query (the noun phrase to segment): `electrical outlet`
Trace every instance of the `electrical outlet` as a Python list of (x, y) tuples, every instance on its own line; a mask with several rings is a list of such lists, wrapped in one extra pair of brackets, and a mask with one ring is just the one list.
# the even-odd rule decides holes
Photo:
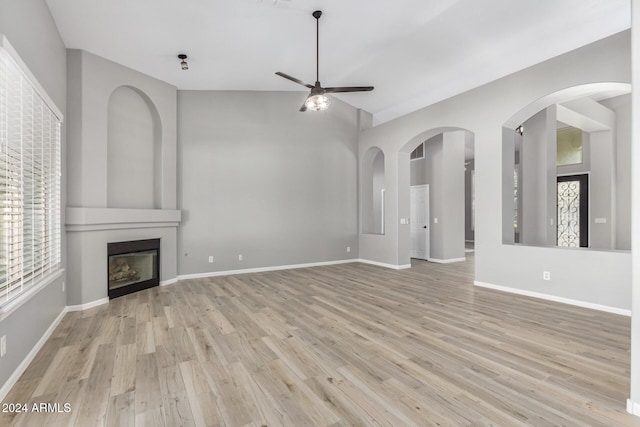
[(349, 246), (348, 245), (346, 249), (347, 253), (350, 253), (351, 251), (351, 247)]
[(65, 292), (65, 281), (63, 281), (62, 284), (62, 292)]
[(436, 223), (438, 223), (438, 219), (436, 216), (434, 219), (434, 223), (438, 224)]
[(0, 357), (3, 357), (6, 353), (6, 335), (2, 335), (4, 336), (0, 337)]
[(241, 261), (243, 260), (243, 255), (241, 254), (238, 255), (238, 260)]
[(213, 256), (209, 256), (208, 258), (208, 262), (211, 263), (213, 263)]
[(552, 280), (550, 278), (550, 272), (548, 271), (543, 271), (543, 280), (548, 281)]

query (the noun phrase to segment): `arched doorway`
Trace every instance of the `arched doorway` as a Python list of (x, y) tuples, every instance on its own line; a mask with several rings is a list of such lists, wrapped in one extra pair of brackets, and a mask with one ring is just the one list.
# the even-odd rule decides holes
[[(398, 236), (398, 248), (401, 262), (405, 259), (409, 262), (412, 257), (419, 257), (420, 251), (416, 251), (416, 243), (420, 246), (421, 239), (426, 238), (429, 252), (424, 258), (429, 261), (441, 263), (465, 261), (465, 244), (467, 240), (474, 240), (472, 231), (475, 226), (474, 211), (473, 179), (475, 167), (473, 133), (465, 129), (453, 127), (440, 127), (423, 132), (411, 139), (398, 152), (398, 195), (399, 211), (409, 213), (409, 218), (400, 218), (400, 224), (404, 222), (410, 227), (401, 227)], [(415, 197), (426, 194), (424, 188), (428, 188), (428, 198), (425, 205), (415, 201)], [(420, 211), (426, 205), (430, 209), (424, 216)], [(428, 219), (428, 224), (419, 222), (424, 218)], [(412, 192), (414, 196), (414, 202), (412, 207)]]

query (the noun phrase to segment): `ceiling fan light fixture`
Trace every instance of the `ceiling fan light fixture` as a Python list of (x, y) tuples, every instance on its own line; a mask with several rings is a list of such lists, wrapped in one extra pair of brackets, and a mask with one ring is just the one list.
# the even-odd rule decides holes
[(179, 54), (178, 57), (180, 61), (181, 68), (184, 72), (185, 71), (189, 69), (188, 64), (186, 60), (187, 59), (187, 55), (185, 54)]
[(329, 98), (325, 95), (319, 94), (317, 95), (313, 95), (308, 97), (305, 104), (308, 110), (317, 111), (322, 111), (327, 109), (330, 103)]
[(305, 87), (311, 90), (309, 95), (301, 107), (299, 111), (304, 112), (308, 110), (317, 111), (321, 111), (327, 109), (330, 103), (329, 99), (325, 94), (330, 93), (339, 93), (371, 91), (375, 88), (371, 86), (329, 87), (322, 87), (319, 78), (319, 19), (323, 13), (319, 10), (315, 10), (312, 15), (316, 20), (316, 78), (315, 85), (308, 84), (301, 80), (281, 72), (276, 72), (275, 74), (286, 79)]

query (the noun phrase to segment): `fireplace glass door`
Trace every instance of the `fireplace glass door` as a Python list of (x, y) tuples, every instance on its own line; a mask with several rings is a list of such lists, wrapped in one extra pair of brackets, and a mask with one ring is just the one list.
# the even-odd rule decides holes
[(159, 239), (153, 239), (151, 240), (110, 243), (108, 249), (109, 253), (108, 262), (108, 293), (110, 298), (112, 298), (151, 287), (159, 285)]

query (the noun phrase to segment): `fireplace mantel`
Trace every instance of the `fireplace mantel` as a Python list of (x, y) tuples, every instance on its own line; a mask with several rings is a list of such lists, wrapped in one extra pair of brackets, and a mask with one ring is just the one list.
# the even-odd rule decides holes
[(131, 209), (109, 208), (100, 208), (66, 207), (66, 231), (70, 232), (85, 231), (114, 230), (120, 229), (162, 227), (177, 227), (181, 219), (181, 210), (153, 209)]

